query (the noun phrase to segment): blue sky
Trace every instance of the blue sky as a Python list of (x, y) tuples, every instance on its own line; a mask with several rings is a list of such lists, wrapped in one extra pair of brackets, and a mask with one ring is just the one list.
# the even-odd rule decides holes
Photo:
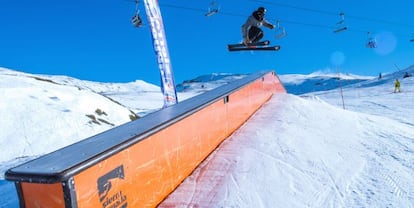
[[(383, 1), (330, 0), (300, 0), (287, 2), (268, 0), (216, 0), (221, 9), (219, 14), (209, 17), (203, 16), (211, 0), (184, 1), (180, 0), (159, 0), (160, 4), (176, 83), (202, 75), (216, 72), (231, 73), (248, 73), (270, 69), (275, 70), (278, 74), (309, 73), (320, 70), (376, 76), (380, 73), (391, 72), (414, 64), (414, 42), (410, 42), (414, 32), (414, 17), (411, 13), (414, 3), (405, 0)], [(145, 25), (141, 28), (134, 28), (130, 21), (135, 11), (135, 3), (127, 0), (37, 0), (1, 0), (0, 15), (0, 66), (30, 73), (34, 73), (72, 76), (80, 79), (104, 82), (128, 82), (136, 80), (142, 80), (159, 85), (159, 72), (143, 3), (139, 7)], [(288, 34), (284, 39), (275, 39), (275, 31), (264, 28), (265, 36), (273, 44), (281, 45), (281, 50), (277, 52), (228, 52), (225, 44), (241, 42), (240, 28), (249, 14), (259, 6), (267, 7), (267, 19), (275, 23), (278, 18)], [(332, 32), (341, 11), (345, 13), (345, 22), (350, 30), (337, 34)], [(365, 47), (368, 31), (377, 39), (378, 49), (370, 49)]]

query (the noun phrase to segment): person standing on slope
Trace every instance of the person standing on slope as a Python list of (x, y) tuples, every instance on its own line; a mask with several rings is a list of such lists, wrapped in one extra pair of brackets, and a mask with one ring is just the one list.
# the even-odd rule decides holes
[(394, 92), (394, 93), (398, 92), (402, 92), (400, 90), (400, 83), (398, 79), (397, 78), (394, 84), (395, 87)]
[(264, 18), (266, 11), (265, 7), (260, 7), (250, 15), (246, 21), (242, 26), (241, 31), (242, 29), (243, 42), (246, 46), (250, 43), (254, 43), (259, 41), (263, 38), (264, 34), (260, 27), (263, 26), (273, 29), (275, 26), (269, 22)]

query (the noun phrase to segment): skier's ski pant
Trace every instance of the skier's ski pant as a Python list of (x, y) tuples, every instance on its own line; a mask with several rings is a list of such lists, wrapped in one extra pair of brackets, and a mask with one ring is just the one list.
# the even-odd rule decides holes
[(253, 26), (251, 27), (250, 28), (248, 33), (249, 39), (252, 43), (254, 43), (260, 41), (263, 37), (264, 36), (263, 32), (260, 28)]

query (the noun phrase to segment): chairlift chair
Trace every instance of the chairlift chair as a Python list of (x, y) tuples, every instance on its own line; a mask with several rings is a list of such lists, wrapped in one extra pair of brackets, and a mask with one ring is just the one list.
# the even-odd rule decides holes
[(336, 24), (335, 28), (334, 33), (337, 33), (347, 30), (347, 26), (345, 24), (344, 18), (344, 14), (345, 13), (341, 12), (339, 14), (341, 18), (342, 19), (338, 22)]
[(138, 0), (135, 0), (136, 5), (135, 12), (134, 16), (131, 19), (132, 24), (136, 27), (142, 27), (143, 23), (141, 18), (139, 14), (138, 6), (139, 2)]
[(280, 26), (280, 20), (277, 20), (277, 23), (275, 29), (275, 38), (280, 39), (286, 36), (287, 35), (286, 31), (284, 27)]
[(141, 16), (140, 18), (139, 13), (138, 13), (134, 15), (131, 19), (132, 24), (136, 27), (142, 27), (143, 23), (142, 22)]
[(219, 6), (216, 1), (212, 1), (208, 7), (207, 13), (204, 15), (207, 17), (214, 15), (219, 12), (219, 8), (220, 10)]
[(373, 36), (372, 38), (370, 32), (368, 32), (368, 37), (366, 45), (366, 47), (371, 48), (377, 48), (377, 43), (375, 38)]
[(411, 40), (410, 41), (410, 42), (414, 42), (414, 34), (413, 32)]

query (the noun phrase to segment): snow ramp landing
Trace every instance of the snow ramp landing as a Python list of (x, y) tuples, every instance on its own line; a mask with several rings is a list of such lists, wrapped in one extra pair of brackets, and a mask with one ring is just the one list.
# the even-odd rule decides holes
[(201, 163), (183, 183), (157, 207), (162, 208), (166, 207), (183, 208), (193, 207), (224, 208), (236, 208), (247, 207), (262, 208), (277, 207), (286, 208), (363, 207), (414, 207), (414, 130), (410, 124), (405, 124), (393, 119), (349, 111), (330, 105), (316, 97), (300, 97), (284, 93), (280, 93), (275, 95)]
[(254, 73), (231, 83), (186, 100), (177, 104), (153, 113), (135, 121), (130, 122), (38, 158), (6, 171), (6, 179), (15, 182), (21, 207), (155, 207), (161, 202), (222, 142), (237, 129), (265, 103), (276, 93), (287, 93), (276, 74), (272, 71)]

